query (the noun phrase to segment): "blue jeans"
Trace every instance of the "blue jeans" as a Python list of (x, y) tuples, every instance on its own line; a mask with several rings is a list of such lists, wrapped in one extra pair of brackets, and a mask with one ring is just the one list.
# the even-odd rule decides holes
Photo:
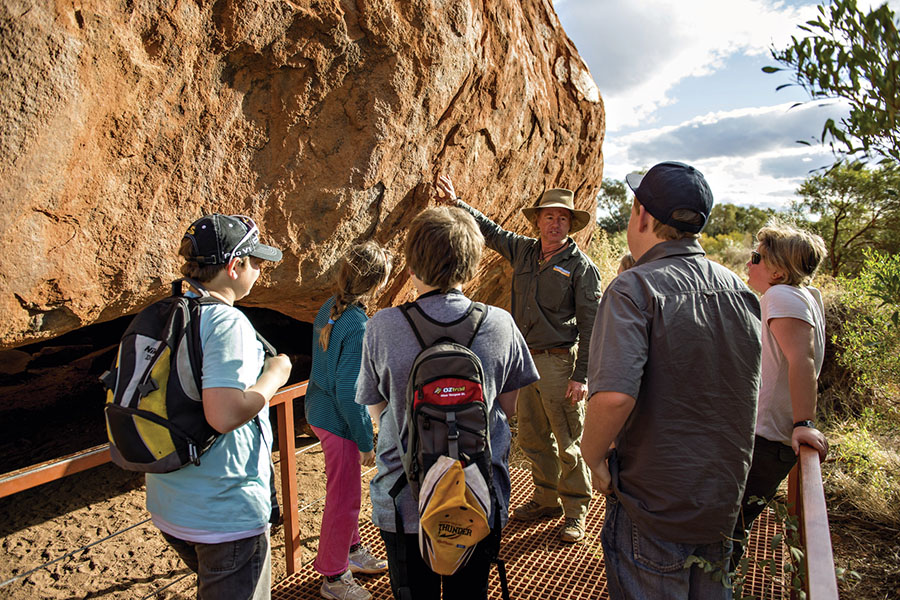
[(256, 536), (217, 544), (206, 544), (185, 541), (161, 532), (164, 537), (185, 563), (198, 577), (198, 587), (197, 598), (201, 600), (268, 600), (271, 595), (271, 561), (269, 543), (269, 531)]
[(607, 496), (606, 516), (601, 533), (601, 539), (611, 600), (653, 600), (658, 599), (713, 600), (731, 600), (732, 589), (726, 573), (722, 572), (727, 584), (714, 580), (712, 576), (696, 565), (685, 568), (685, 561), (690, 556), (698, 556), (714, 564), (721, 570), (727, 570), (731, 549), (731, 540), (725, 539), (721, 542), (700, 545), (668, 542), (651, 536), (646, 532), (640, 531), (614, 496)]

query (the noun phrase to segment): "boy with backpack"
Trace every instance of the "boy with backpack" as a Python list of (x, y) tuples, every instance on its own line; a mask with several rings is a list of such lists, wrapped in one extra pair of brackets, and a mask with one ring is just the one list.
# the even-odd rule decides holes
[(194, 221), (183, 237), (179, 253), (185, 261), (181, 273), (201, 283), (218, 302), (201, 306), (199, 334), (202, 351), (202, 406), (207, 422), (221, 434), (196, 463), (168, 473), (146, 473), (147, 507), (153, 522), (191, 570), (197, 573), (198, 598), (270, 599), (271, 571), (269, 524), (272, 508), (270, 487), (272, 431), (268, 416), (268, 402), (290, 376), (291, 362), (284, 353), (265, 359), (263, 347), (247, 317), (232, 304), (248, 295), (259, 276), (262, 261), (280, 261), (283, 252), (260, 243), (258, 226), (248, 217), (211, 214)]
[[(380, 422), (376, 454), (377, 474), (370, 485), (374, 524), (380, 529), (386, 548), (392, 590), (395, 598), (439, 599), (442, 586), (444, 598), (486, 599), (490, 562), (497, 556), (500, 542), (499, 530), (507, 522), (510, 491), (508, 456), (511, 437), (507, 418), (514, 414), (517, 390), (539, 379), (528, 349), (510, 314), (502, 309), (475, 304), (461, 292), (461, 286), (474, 276), (485, 241), (473, 218), (460, 208), (439, 207), (425, 210), (412, 221), (406, 241), (405, 256), (409, 273), (419, 295), (412, 305), (381, 310), (369, 320), (363, 342), (361, 371), (357, 384), (356, 403), (368, 405), (372, 418)], [(428, 503), (430, 485), (436, 477), (449, 477), (462, 482), (461, 468), (478, 469), (476, 457), (466, 455), (467, 435), (460, 426), (457, 451), (450, 450), (468, 465), (442, 455), (435, 463), (433, 455), (419, 471), (417, 481), (409, 479), (403, 462), (416, 461), (415, 448), (407, 452), (411, 442), (408, 403), (414, 394), (418, 399), (429, 390), (406, 390), (416, 359), (442, 340), (469, 347), (483, 372), (479, 386), (485, 410), (489, 452), (484, 482), (492, 489), (480, 494), (467, 473), (465, 494), (460, 490), (460, 499), (473, 506), (473, 526), (431, 523), (431, 516), (441, 508)], [(469, 554), (466, 563), (447, 570), (446, 556), (427, 561), (421, 556), (425, 548), (454, 538), (461, 542), (479, 529), (484, 536)], [(452, 396), (468, 382), (429, 391)], [(439, 424), (426, 418), (415, 433), (427, 437), (428, 423)], [(422, 532), (417, 491), (425, 500)], [(459, 503), (445, 497), (451, 512), (460, 510)], [(446, 435), (451, 447), (456, 445), (456, 435)], [(480, 513), (482, 522), (478, 527), (475, 513)], [(436, 340), (434, 331), (443, 332)]]

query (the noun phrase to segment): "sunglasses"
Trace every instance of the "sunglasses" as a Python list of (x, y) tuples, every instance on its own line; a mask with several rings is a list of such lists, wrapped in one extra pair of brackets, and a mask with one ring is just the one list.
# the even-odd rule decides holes
[(762, 257), (760, 253), (756, 251), (751, 251), (750, 263), (755, 265), (759, 264), (762, 258)]

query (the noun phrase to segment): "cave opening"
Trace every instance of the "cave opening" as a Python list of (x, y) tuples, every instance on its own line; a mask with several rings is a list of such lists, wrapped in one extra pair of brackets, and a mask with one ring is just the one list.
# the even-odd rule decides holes
[[(89, 325), (58, 337), (9, 350), (1, 351), (3, 367), (0, 371), (0, 473), (5, 473), (71, 454), (107, 442), (103, 409), (106, 393), (98, 378), (113, 364), (119, 340), (134, 316), (130, 315), (106, 322)], [(312, 324), (297, 320), (270, 309), (238, 306), (263, 336), (279, 351), (289, 355), (293, 364), (289, 385), (308, 379), (311, 365)], [(302, 398), (295, 405), (295, 430), (302, 431), (304, 426)]]

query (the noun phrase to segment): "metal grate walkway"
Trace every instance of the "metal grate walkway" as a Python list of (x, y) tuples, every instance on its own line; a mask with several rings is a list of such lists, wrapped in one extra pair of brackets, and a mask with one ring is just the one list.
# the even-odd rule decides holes
[[(584, 540), (576, 544), (562, 544), (558, 538), (562, 518), (526, 523), (511, 520), (503, 532), (501, 558), (505, 561), (511, 598), (532, 600), (581, 599), (608, 599), (605, 571), (599, 537), (605, 509), (605, 499), (600, 495), (592, 502), (586, 521), (586, 535)], [(309, 600), (320, 599), (321, 576), (314, 571), (311, 562), (299, 571), (276, 584), (271, 591), (273, 600)], [(778, 530), (766, 510), (757, 520), (747, 551), (756, 553), (757, 559), (775, 558), (777, 565), (783, 565), (783, 553), (780, 547), (774, 554), (769, 547), (768, 541)], [(745, 593), (751, 593), (763, 600), (782, 600), (786, 597), (769, 578), (755, 570), (750, 573)], [(529, 471), (521, 469), (511, 469), (512, 483), (511, 506), (517, 506), (531, 498), (533, 488)], [(390, 600), (392, 596), (387, 573), (376, 576), (359, 576), (360, 581), (372, 595), (373, 600)], [(384, 557), (383, 543), (377, 530), (369, 521), (360, 524), (361, 540), (377, 555)], [(492, 568), (490, 585), (490, 599), (501, 599), (501, 590), (496, 568)]]

